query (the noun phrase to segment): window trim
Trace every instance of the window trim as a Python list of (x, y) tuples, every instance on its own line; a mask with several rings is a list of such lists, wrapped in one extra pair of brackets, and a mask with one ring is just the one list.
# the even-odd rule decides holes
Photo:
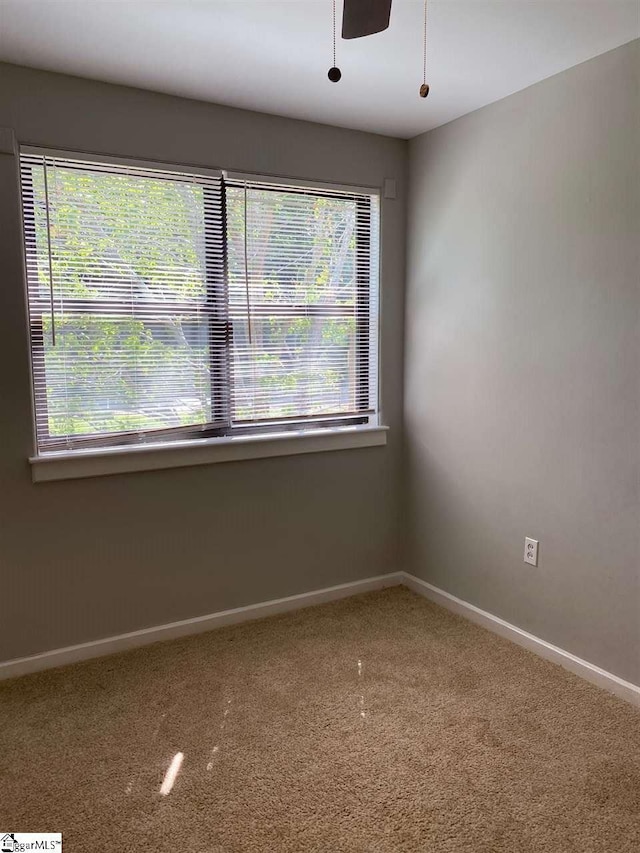
[(98, 448), (94, 447), (81, 450), (49, 452), (29, 458), (33, 483), (86, 478), (99, 476), (197, 466), (218, 463), (383, 446), (387, 443), (388, 426), (366, 424), (316, 429), (294, 430), (286, 432), (225, 436), (197, 440)]
[(163, 173), (170, 173), (177, 177), (191, 177), (222, 178), (226, 173), (221, 169), (213, 167), (205, 167), (195, 164), (181, 164), (142, 158), (136, 158), (92, 152), (61, 149), (24, 143), (19, 145), (19, 156), (24, 155), (42, 156), (51, 159), (69, 159), (74, 161), (125, 167), (132, 169), (140, 168), (146, 171), (151, 170)]
[(382, 197), (381, 188), (377, 186), (371, 186), (355, 185), (335, 182), (317, 181), (289, 176), (268, 175), (261, 173), (237, 172), (223, 169), (221, 173), (224, 179), (230, 182), (245, 183), (250, 184), (254, 182), (271, 186), (275, 189), (279, 187), (284, 189), (288, 188), (312, 191), (316, 190), (328, 193), (334, 192), (340, 196), (346, 194), (376, 195)]
[[(68, 441), (62, 437), (60, 447), (41, 449), (38, 445), (36, 425), (36, 393), (33, 366), (30, 370), (33, 396), (34, 455), (29, 458), (34, 482), (82, 477), (121, 472), (196, 465), (237, 459), (256, 458), (385, 444), (387, 428), (380, 423), (380, 314), (378, 309), (378, 356), (376, 394), (374, 408), (362, 406), (362, 410), (351, 415), (330, 415), (308, 416), (310, 427), (302, 427), (306, 417), (255, 422), (231, 422), (231, 375), (224, 390), (224, 406), (227, 416), (227, 425), (222, 427), (211, 424), (162, 429), (155, 434), (151, 431), (73, 437), (73, 448), (63, 447)], [(256, 173), (234, 172), (221, 169), (27, 145), (19, 146), (19, 155), (35, 155), (52, 158), (157, 171), (184, 178), (221, 177), (224, 239), (224, 275), (223, 288), (227, 288), (226, 184), (245, 182), (265, 185), (265, 189), (335, 192), (337, 198), (347, 194), (382, 197), (381, 187), (351, 185)], [(369, 373), (370, 343), (370, 292), (366, 298), (366, 321), (367, 327), (365, 354), (358, 353), (356, 382), (360, 384)], [(381, 238), (382, 214), (380, 209), (378, 244), (379, 255), (376, 281), (371, 280), (380, 297)], [(220, 282), (211, 285), (207, 268), (207, 291), (215, 300), (220, 299)], [(24, 254), (29, 251), (24, 230), (25, 200), (21, 193), (21, 212)], [(232, 346), (232, 321), (226, 317), (228, 347)], [(361, 323), (362, 294), (358, 294), (356, 323)], [(30, 353), (34, 337), (34, 319), (29, 316)], [(360, 276), (360, 250), (356, 248), (356, 277)], [(370, 200), (363, 198), (356, 202), (359, 208), (362, 203), (372, 209)], [(35, 317), (35, 325), (42, 327), (42, 319)], [(227, 367), (232, 370), (232, 361), (227, 357)], [(173, 437), (163, 442), (163, 433)], [(28, 293), (25, 262), (25, 289)]]

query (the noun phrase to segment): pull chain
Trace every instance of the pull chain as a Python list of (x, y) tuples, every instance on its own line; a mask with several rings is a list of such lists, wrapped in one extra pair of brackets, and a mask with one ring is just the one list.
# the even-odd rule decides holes
[(428, 96), (430, 89), (426, 79), (427, 59), (427, 0), (424, 1), (424, 16), (423, 39), (423, 82), (419, 91), (420, 97), (425, 98)]
[[(53, 275), (52, 252), (49, 193), (48, 180), (48, 169), (47, 160), (45, 156), (44, 163), (44, 180), (45, 202), (48, 260), (49, 284), (50, 310), (51, 324), (52, 342), (52, 346), (56, 347), (56, 333), (55, 318), (54, 295), (54, 280)], [(53, 164), (55, 168), (55, 160)]]
[(336, 0), (333, 0), (332, 7), (332, 16), (333, 38), (333, 67), (337, 66), (336, 65)]
[(341, 72), (336, 63), (336, 0), (332, 0), (332, 11), (333, 19), (332, 17), (333, 31), (333, 65), (328, 72), (328, 77), (331, 82), (337, 83), (341, 78)]
[(244, 270), (246, 297), (247, 313), (248, 336), (250, 347), (253, 343), (252, 332), (252, 325), (250, 299), (250, 291), (248, 265), (248, 215), (247, 192), (247, 185), (245, 181), (244, 186), (244, 201), (243, 205), (244, 219), (243, 251), (244, 255)]

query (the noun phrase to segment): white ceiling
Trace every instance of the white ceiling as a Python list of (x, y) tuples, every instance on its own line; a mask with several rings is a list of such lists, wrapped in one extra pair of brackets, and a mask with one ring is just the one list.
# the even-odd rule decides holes
[[(391, 26), (386, 32), (354, 41), (338, 41), (338, 63), (344, 74), (341, 82), (333, 85), (326, 76), (332, 57), (331, 0), (0, 0), (0, 60), (271, 113), (410, 138), (640, 36), (640, 0), (429, 0), (429, 80), (432, 92), (425, 101), (417, 96), (422, 77), (422, 0), (393, 0)], [(343, 2), (337, 0), (339, 19)]]

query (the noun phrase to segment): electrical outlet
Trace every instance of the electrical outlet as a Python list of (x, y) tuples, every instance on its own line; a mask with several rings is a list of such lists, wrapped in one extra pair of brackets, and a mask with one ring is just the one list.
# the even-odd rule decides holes
[(538, 548), (539, 542), (526, 536), (525, 541), (524, 562), (537, 567), (538, 561)]

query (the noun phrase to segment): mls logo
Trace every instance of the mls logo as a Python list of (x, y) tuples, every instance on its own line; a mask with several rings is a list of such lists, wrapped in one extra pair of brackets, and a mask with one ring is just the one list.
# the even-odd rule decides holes
[(62, 837), (61, 833), (10, 833), (0, 834), (0, 853), (20, 853), (20, 851), (56, 851), (56, 853), (61, 853), (62, 849)]

